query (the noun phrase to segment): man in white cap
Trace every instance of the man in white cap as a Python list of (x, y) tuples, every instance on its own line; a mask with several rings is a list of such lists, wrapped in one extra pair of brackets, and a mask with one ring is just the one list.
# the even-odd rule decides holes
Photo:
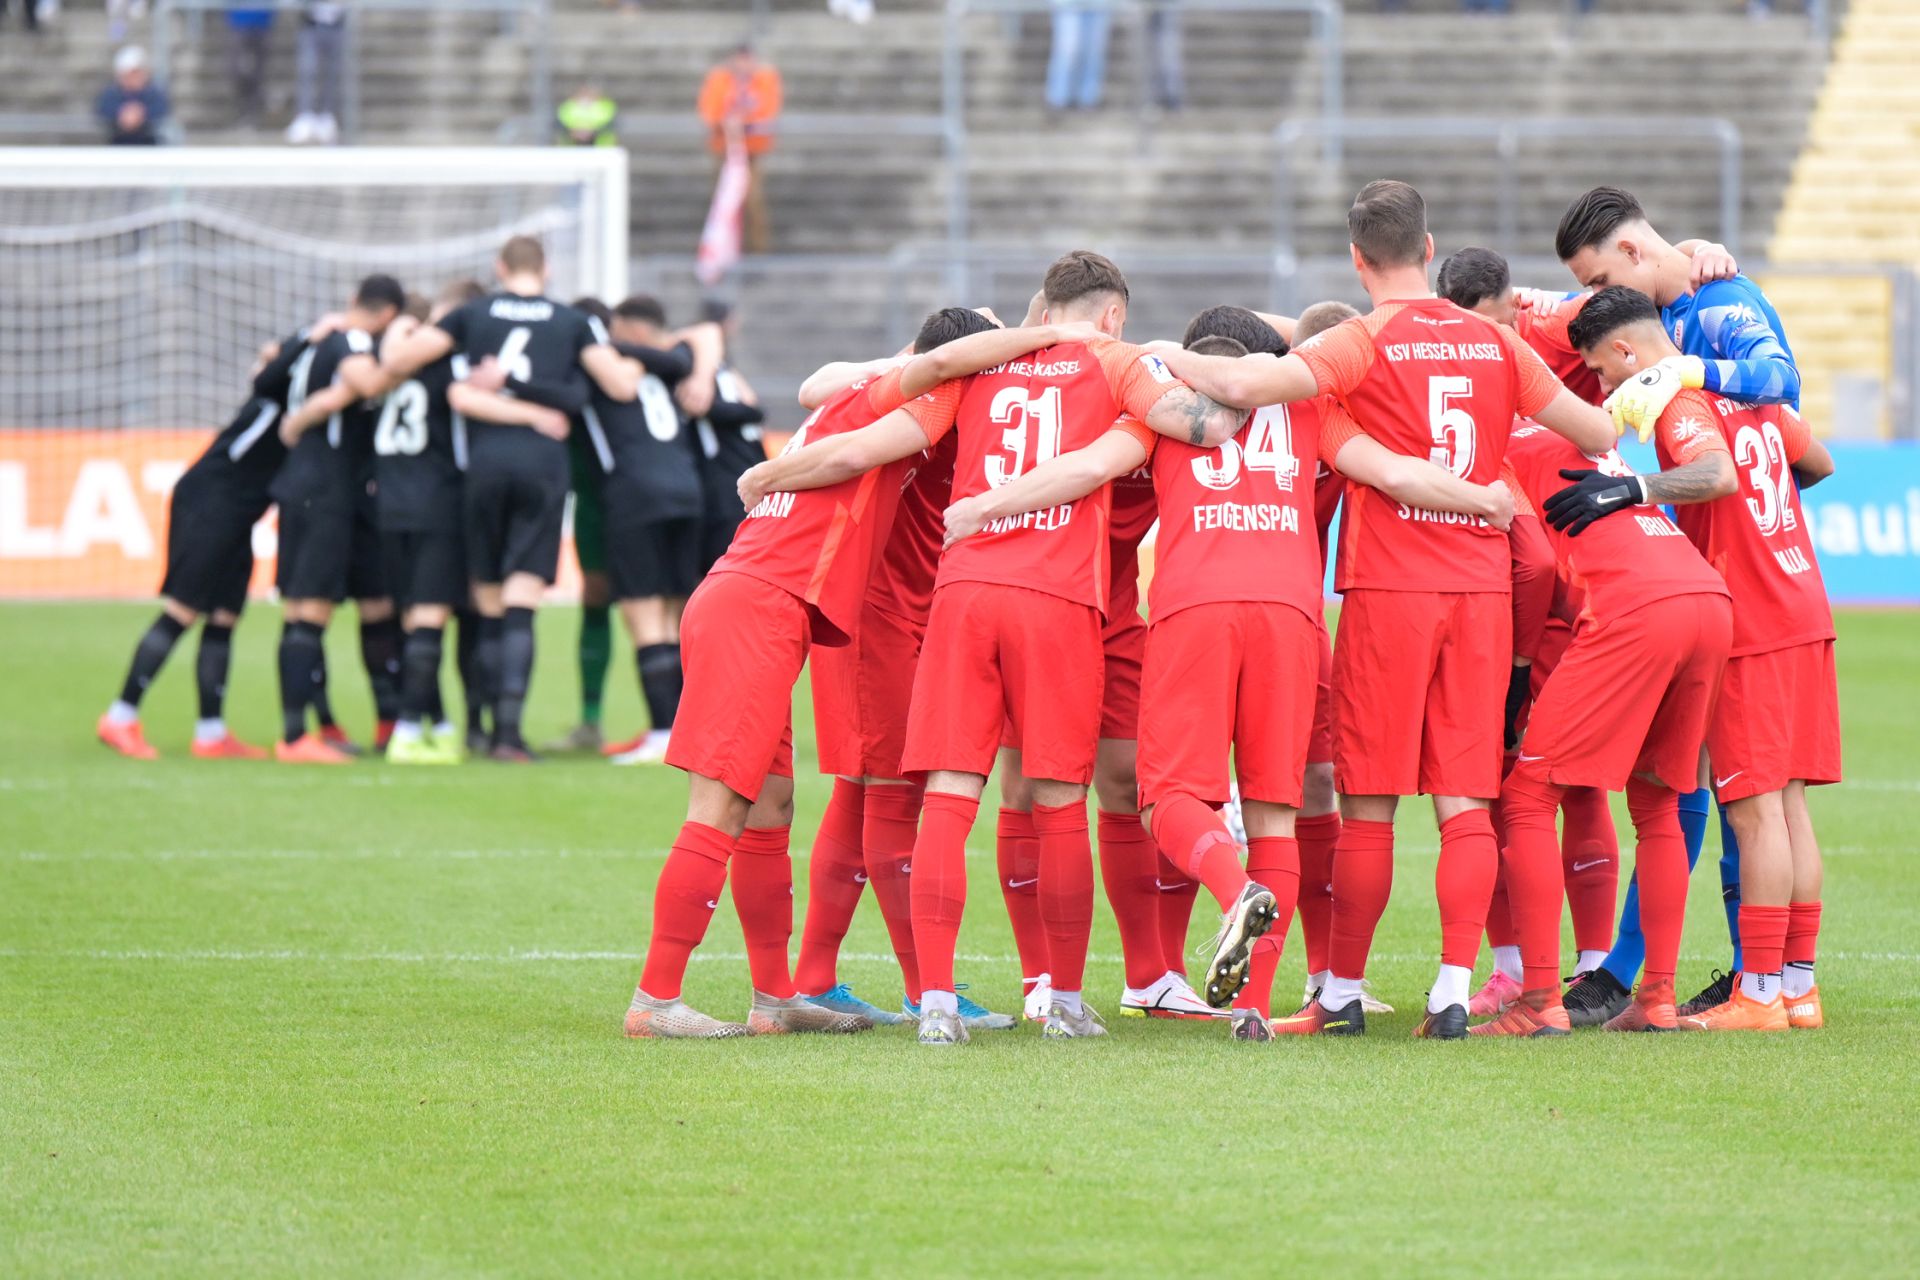
[(113, 63), (114, 79), (102, 92), (96, 104), (96, 115), (105, 123), (108, 143), (115, 145), (156, 145), (161, 141), (158, 131), (171, 109), (166, 93), (152, 79), (146, 52), (138, 46), (128, 45), (118, 50)]

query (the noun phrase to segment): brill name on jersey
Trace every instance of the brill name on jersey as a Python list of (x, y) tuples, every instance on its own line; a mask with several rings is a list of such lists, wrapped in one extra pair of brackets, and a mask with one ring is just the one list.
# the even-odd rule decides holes
[(1240, 503), (1221, 503), (1196, 506), (1193, 510), (1193, 527), (1195, 531), (1210, 530), (1259, 533), (1277, 531), (1297, 534), (1300, 530), (1299, 516), (1293, 508), (1273, 503), (1244, 504)]
[(1501, 342), (1469, 343), (1428, 342), (1385, 343), (1381, 349), (1389, 362), (1418, 361), (1456, 362), (1473, 360), (1484, 361), (1501, 361), (1507, 358), (1507, 350)]

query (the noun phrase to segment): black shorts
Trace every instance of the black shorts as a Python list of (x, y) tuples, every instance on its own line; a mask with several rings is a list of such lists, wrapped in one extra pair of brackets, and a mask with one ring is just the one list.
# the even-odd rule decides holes
[(606, 563), (615, 600), (689, 596), (701, 575), (702, 521), (698, 516), (681, 519), (612, 524), (606, 534)]
[(568, 491), (564, 474), (558, 479), (511, 471), (470, 471), (464, 491), (467, 568), (476, 583), (498, 584), (514, 573), (531, 573), (551, 585), (557, 574), (563, 523)]
[(465, 541), (462, 531), (450, 529), (423, 531), (384, 531), (382, 538), (387, 577), (397, 606), (403, 610), (415, 605), (441, 605), (456, 609), (466, 608), (471, 594), (465, 566)]
[(353, 525), (346, 588), (350, 599), (361, 600), (386, 598), (392, 595), (381, 532), (378, 525), (376, 496), (368, 487), (360, 486), (355, 492)]
[(245, 604), (254, 563), (252, 531), (261, 511), (207, 492), (184, 477), (173, 493), (168, 530), (166, 568), (160, 594), (202, 614), (218, 611), (240, 612)]
[(354, 540), (354, 515), (351, 505), (341, 505), (337, 502), (297, 502), (281, 506), (279, 525), (279, 546), (276, 585), (283, 600), (323, 600), (338, 602), (346, 598)]

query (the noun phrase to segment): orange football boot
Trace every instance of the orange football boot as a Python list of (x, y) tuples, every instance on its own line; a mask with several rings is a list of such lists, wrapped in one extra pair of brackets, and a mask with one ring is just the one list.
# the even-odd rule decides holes
[(1633, 1000), (1616, 1016), (1604, 1024), (1603, 1030), (1619, 1032), (1669, 1032), (1679, 1030), (1675, 1008), (1675, 994), (1672, 981), (1668, 979), (1654, 983), (1642, 982), (1636, 991)]
[(1788, 1031), (1791, 1025), (1785, 999), (1779, 993), (1765, 1003), (1747, 996), (1737, 985), (1728, 1001), (1707, 1011), (1678, 1019), (1681, 1030), (1698, 1031)]
[(1818, 1029), (1824, 1026), (1824, 1016), (1817, 984), (1801, 997), (1785, 997), (1789, 1024), (1794, 1029)]
[(1496, 1019), (1469, 1028), (1468, 1035), (1482, 1037), (1505, 1036), (1534, 1037), (1571, 1035), (1571, 1025), (1558, 991), (1550, 988), (1523, 991)]
[(283, 741), (276, 744), (273, 757), (280, 763), (334, 765), (344, 765), (353, 763), (353, 758), (337, 749), (316, 735), (309, 733), (291, 743)]
[(1273, 1035), (1361, 1035), (1365, 1033), (1365, 1016), (1361, 1001), (1357, 998), (1338, 1010), (1328, 1010), (1316, 996), (1308, 1000), (1300, 1011), (1288, 1017), (1273, 1019), (1270, 1025)]
[(191, 752), (194, 757), (200, 759), (264, 760), (270, 757), (267, 750), (242, 742), (229, 731), (218, 739), (203, 741), (197, 738), (193, 742)]
[(648, 732), (644, 731), (629, 740), (618, 742), (609, 742), (602, 745), (599, 752), (602, 756), (610, 758), (634, 751), (644, 744), (648, 736)]
[(145, 740), (139, 720), (123, 723), (114, 723), (104, 713), (96, 723), (96, 732), (100, 741), (126, 757), (141, 760), (153, 760), (158, 758), (158, 752)]

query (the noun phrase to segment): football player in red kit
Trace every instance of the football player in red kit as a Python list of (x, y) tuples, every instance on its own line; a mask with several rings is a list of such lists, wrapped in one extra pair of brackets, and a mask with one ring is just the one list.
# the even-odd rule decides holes
[[(1468, 989), (1499, 858), (1487, 808), (1500, 786), (1501, 711), (1511, 672), (1509, 555), (1506, 535), (1485, 520), (1421, 508), (1364, 485), (1349, 486), (1336, 579), (1346, 597), (1335, 647), (1335, 763), (1342, 790), (1343, 827), (1336, 857), (1331, 977), (1316, 1001), (1275, 1029), (1296, 1034), (1364, 1029), (1360, 993), (1367, 953), (1391, 886), (1394, 809), (1402, 795), (1432, 794), (1440, 833), (1441, 964), (1417, 1035), (1453, 1039), (1466, 1036)], [(1362, 430), (1393, 452), (1441, 462), (1459, 478), (1490, 485), (1497, 478), (1515, 414), (1533, 417), (1590, 450), (1612, 446), (1611, 417), (1571, 394), (1513, 332), (1433, 296), (1426, 281), (1433, 248), (1420, 195), (1404, 183), (1381, 181), (1363, 188), (1348, 216), (1353, 262), (1376, 308), (1284, 358), (1222, 358), (1163, 351), (1175, 372), (1226, 403), (1257, 406), (1334, 395), (1357, 423), (1330, 430), (1332, 448)]]
[[(1707, 739), (1711, 783), (1739, 840), (1741, 896), (1739, 923), (1743, 961), (1738, 983), (1725, 1003), (1679, 1020), (1683, 1030), (1776, 1030), (1823, 1025), (1823, 1014), (1813, 974), (1820, 914), (1822, 860), (1806, 804), (1806, 786), (1840, 781), (1841, 753), (1832, 617), (1798, 490), (1833, 473), (1832, 457), (1791, 409), (1777, 405), (1748, 406), (1700, 391), (1681, 389), (1654, 424), (1662, 472), (1640, 477), (1581, 471), (1573, 485), (1547, 501), (1546, 516), (1569, 529), (1647, 503), (1671, 503), (1678, 527), (1724, 579), (1733, 599), (1732, 647)], [(1679, 354), (1650, 299), (1625, 287), (1610, 287), (1590, 298), (1572, 329), (1573, 339), (1608, 386), (1676, 380)]]

